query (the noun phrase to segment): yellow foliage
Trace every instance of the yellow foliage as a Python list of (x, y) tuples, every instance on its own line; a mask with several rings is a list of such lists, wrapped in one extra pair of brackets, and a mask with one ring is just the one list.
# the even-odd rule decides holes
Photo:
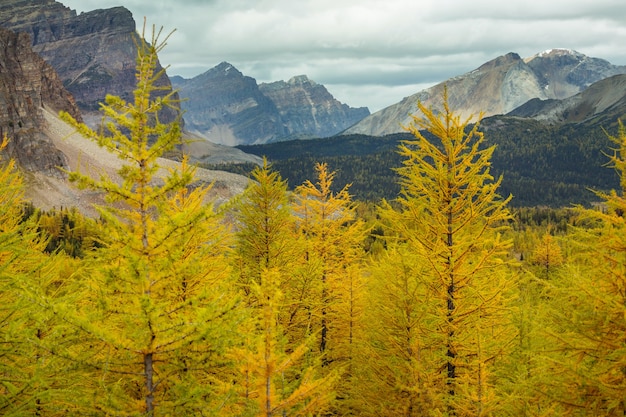
[(94, 396), (90, 405), (96, 411), (100, 407), (113, 414), (130, 412), (145, 415), (165, 414), (192, 415), (199, 413), (216, 413), (227, 407), (228, 390), (234, 374), (225, 361), (226, 350), (237, 338), (231, 331), (237, 310), (238, 294), (232, 282), (227, 260), (230, 244), (230, 234), (205, 198), (210, 187), (193, 187), (195, 170), (184, 157), (178, 169), (171, 169), (164, 178), (157, 178), (158, 158), (181, 142), (179, 122), (164, 124), (159, 121), (159, 111), (166, 106), (176, 106), (174, 91), (157, 98), (152, 94), (161, 88), (155, 84), (162, 72), (156, 72), (157, 54), (165, 44), (154, 31), (151, 43), (138, 42), (137, 83), (133, 104), (109, 95), (102, 109), (106, 119), (106, 131), (96, 132), (65, 115), (66, 119), (89, 139), (119, 156), (124, 162), (118, 173), (122, 180), (120, 184), (106, 177), (95, 179), (75, 171), (69, 177), (79, 185), (103, 192), (111, 205), (101, 207), (103, 247), (93, 252), (81, 271), (74, 276), (78, 301), (74, 310), (61, 312), (77, 330), (76, 337), (83, 340), (66, 353), (91, 376), (88, 386)]
[[(512, 262), (508, 256), (512, 243), (501, 236), (511, 217), (506, 206), (511, 197), (503, 199), (496, 193), (502, 178), (495, 180), (490, 173), (490, 159), (495, 147), (483, 147), (484, 138), (478, 123), (470, 127), (451, 111), (445, 90), (443, 109), (439, 112), (417, 103), (422, 116), (413, 116), (413, 124), (407, 128), (416, 138), (403, 142), (399, 151), (406, 159), (398, 170), (402, 187), (397, 209), (384, 201), (381, 214), (391, 237), (406, 247), (405, 256), (415, 257), (414, 263), (421, 267), (422, 296), (429, 301), (421, 326), (426, 327), (423, 344), (436, 347), (430, 362), (422, 370), (432, 376), (427, 379), (436, 393), (435, 403), (446, 405), (438, 411), (455, 415), (492, 415), (502, 404), (502, 399), (493, 396), (487, 388), (493, 385), (491, 368), (496, 358), (506, 355), (507, 347), (514, 336), (507, 305), (513, 284), (507, 265)], [(444, 378), (445, 388), (439, 382)]]

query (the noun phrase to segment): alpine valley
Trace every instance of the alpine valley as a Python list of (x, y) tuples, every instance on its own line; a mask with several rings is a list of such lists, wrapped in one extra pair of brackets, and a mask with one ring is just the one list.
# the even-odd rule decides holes
[(411, 122), (409, 115), (417, 112), (417, 101), (437, 109), (446, 86), (451, 108), (463, 117), (476, 119), (481, 111), (485, 118), (480, 122), (488, 143), (498, 145), (492, 159), (492, 175), (504, 177), (500, 190), (503, 195), (513, 194), (512, 206), (539, 206), (566, 207), (575, 204), (590, 204), (597, 200), (592, 190), (605, 191), (619, 187), (617, 174), (605, 166), (614, 146), (608, 135), (617, 135), (617, 121), (626, 115), (626, 67), (613, 65), (603, 59), (591, 58), (571, 50), (553, 49), (525, 59), (514, 53), (496, 58), (467, 73), (442, 82), (369, 116), (334, 138), (257, 146), (238, 146), (246, 152), (267, 156), (294, 187), (313, 175), (314, 161), (326, 161), (332, 169), (337, 170), (337, 184), (352, 183), (351, 192), (358, 198), (371, 201), (396, 198), (400, 188), (393, 168), (401, 166), (402, 161), (396, 151), (400, 141), (413, 138), (402, 129)]
[[(164, 165), (175, 164), (183, 151), (202, 167), (202, 180), (219, 184), (216, 189), (225, 199), (240, 192), (248, 181), (245, 174), (265, 156), (293, 187), (314, 176), (314, 162), (328, 162), (330, 170), (337, 170), (336, 186), (352, 183), (350, 191), (358, 199), (374, 201), (395, 198), (399, 189), (393, 168), (402, 165), (396, 151), (399, 141), (410, 138), (403, 129), (417, 110), (417, 101), (437, 109), (445, 86), (453, 112), (476, 121), (482, 112), (481, 127), (489, 143), (498, 145), (492, 160), (492, 174), (504, 177), (500, 193), (514, 195), (513, 206), (564, 206), (595, 201), (590, 189), (607, 190), (618, 186), (616, 173), (605, 167), (612, 146), (607, 134), (616, 134), (617, 121), (626, 114), (626, 68), (567, 49), (552, 49), (524, 59), (514, 52), (495, 58), (473, 70), (402, 99), (397, 103), (370, 115), (368, 108), (354, 108), (337, 100), (325, 87), (303, 75), (294, 75), (291, 79), (259, 84), (226, 61), (191, 79), (164, 76), (161, 85), (175, 87), (182, 100), (184, 136), (194, 141), (178, 150)], [(124, 6), (79, 14), (55, 0), (4, 0), (0, 6), (0, 102), (0, 134), (6, 134), (13, 140), (9, 152), (27, 174), (29, 199), (44, 208), (75, 205), (87, 213), (92, 197), (74, 190), (58, 167), (74, 169), (84, 163), (113, 173), (119, 164), (77, 136), (56, 115), (63, 109), (95, 128), (100, 122), (99, 105), (108, 93), (129, 99), (134, 87), (136, 47), (132, 39), (137, 25), (132, 15)], [(173, 111), (163, 113), (162, 120), (172, 120), (181, 114)]]
[[(626, 416), (626, 125), (626, 68), (567, 49), (552, 49), (524, 58), (512, 51), (374, 113), (339, 102), (324, 85), (302, 74), (262, 84), (225, 61), (190, 79), (168, 76), (158, 57), (170, 37), (149, 26), (138, 37), (136, 20), (124, 6), (78, 14), (55, 0), (0, 0), (0, 412), (4, 416), (205, 416), (274, 417), (569, 416), (573, 417)], [(338, 14), (308, 19), (332, 37), (331, 23), (347, 34), (346, 11), (333, 2), (315, 1), (313, 7)], [(253, 1), (174, 0), (149, 4), (177, 8), (187, 17), (193, 3), (249, 11)], [(358, 2), (386, 32), (396, 19), (379, 19), (378, 7), (392, 2)], [(258, 2), (305, 16), (300, 1)], [(235, 21), (250, 23), (264, 18), (254, 12)], [(227, 25), (219, 43), (243, 26)], [(463, 49), (470, 40), (455, 14), (452, 24), (463, 28)], [(322, 36), (289, 18), (294, 28)], [(484, 22), (472, 19), (470, 34)], [(370, 23), (356, 13), (359, 28)], [(407, 14), (413, 29), (424, 30)], [(268, 57), (255, 43), (256, 56)]]

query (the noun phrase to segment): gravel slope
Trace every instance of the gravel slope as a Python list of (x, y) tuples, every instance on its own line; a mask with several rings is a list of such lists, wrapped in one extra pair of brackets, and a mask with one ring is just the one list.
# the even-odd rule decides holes
[[(79, 170), (97, 178), (103, 173), (114, 179), (119, 178), (116, 173), (123, 163), (116, 156), (99, 147), (94, 143), (84, 138), (52, 112), (46, 109), (42, 109), (47, 123), (46, 134), (51, 138), (56, 147), (64, 153), (67, 159), (70, 170)], [(81, 191), (64, 179), (49, 177), (40, 173), (27, 172), (25, 176), (26, 189), (25, 194), (26, 199), (32, 201), (36, 206), (46, 210), (53, 208), (70, 207), (76, 207), (83, 213), (90, 216), (98, 215), (93, 205), (103, 203), (101, 196), (93, 191)], [(196, 175), (197, 179), (214, 185), (209, 197), (218, 204), (223, 202), (242, 192), (245, 188), (249, 180), (243, 176), (222, 171), (214, 171), (202, 169), (198, 169)], [(164, 169), (160, 174), (165, 174), (165, 169), (178, 166), (177, 162), (160, 158), (159, 163)]]

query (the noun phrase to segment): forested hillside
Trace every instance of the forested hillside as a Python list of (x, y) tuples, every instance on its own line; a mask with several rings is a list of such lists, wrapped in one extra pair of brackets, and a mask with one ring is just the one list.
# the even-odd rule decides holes
[[(599, 199), (589, 190), (608, 190), (617, 186), (618, 178), (614, 172), (604, 168), (611, 145), (604, 130), (616, 133), (616, 119), (574, 124), (546, 125), (533, 120), (501, 116), (484, 119), (480, 128), (486, 132), (488, 144), (497, 146), (492, 159), (493, 174), (504, 176), (501, 189), (503, 195), (513, 194), (512, 206), (519, 207), (545, 206), (556, 207), (567, 207), (573, 204), (588, 204)], [(315, 162), (324, 161), (337, 172), (337, 183), (341, 185), (352, 183), (351, 191), (357, 200), (377, 201), (383, 198), (393, 199), (399, 192), (398, 178), (393, 168), (400, 166), (402, 158), (396, 153), (400, 142), (413, 136), (407, 133), (378, 137), (351, 135), (305, 141), (293, 141), (274, 144), (238, 147), (245, 152), (266, 157), (272, 162), (274, 168), (287, 179), (290, 187), (294, 187), (313, 175)], [(239, 169), (226, 166), (225, 169)]]
[[(491, 166), (500, 147), (490, 136), (495, 126), (467, 125), (450, 109), (445, 91), (442, 110), (421, 109), (424, 118), (414, 117), (405, 141), (397, 148), (397, 138), (386, 138), (397, 156), (398, 191), (390, 202), (376, 201), (376, 208), (354, 202), (351, 186), (339, 184), (337, 173), (323, 161), (316, 162), (313, 175), (289, 191), (287, 182), (267, 161), (254, 169), (244, 194), (219, 208), (204, 203), (209, 188), (194, 183), (194, 169), (185, 161), (158, 179), (158, 157), (180, 144), (180, 123), (161, 123), (156, 115), (163, 106), (178, 106), (176, 95), (166, 94), (154, 99), (156, 57), (166, 41), (153, 33), (150, 43), (139, 43), (137, 86), (131, 103), (110, 95), (102, 108), (109, 121), (106, 130), (94, 131), (68, 114), (62, 116), (84, 136), (123, 159), (119, 184), (106, 176), (68, 173), (75, 184), (107, 196), (98, 220), (82, 219), (77, 211), (43, 213), (23, 202), (23, 179), (11, 161), (0, 168), (0, 336), (0, 411), (3, 415), (246, 416), (623, 416), (626, 412), (626, 258), (626, 228), (623, 217), (626, 207), (626, 128), (621, 124), (611, 139), (607, 171), (619, 174), (616, 191), (596, 194), (603, 207), (554, 210), (509, 209), (512, 199), (503, 190), (504, 178)], [(509, 137), (511, 143), (525, 140), (521, 130)], [(583, 144), (552, 145), (564, 151)]]

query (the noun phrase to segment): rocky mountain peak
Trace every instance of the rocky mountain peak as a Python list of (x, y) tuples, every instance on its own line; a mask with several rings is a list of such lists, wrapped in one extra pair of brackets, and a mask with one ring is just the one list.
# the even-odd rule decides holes
[(626, 66), (616, 66), (603, 59), (590, 57), (570, 49), (558, 48), (544, 51), (524, 60), (536, 75), (548, 98), (555, 99), (563, 99), (577, 94), (592, 84), (608, 77), (626, 72)]
[(290, 136), (303, 138), (310, 137), (327, 137), (341, 132), (369, 115), (369, 110), (365, 108), (353, 108), (341, 103), (330, 94), (326, 87), (311, 80), (305, 75), (300, 75), (290, 78), (287, 82), (283, 81), (260, 84), (260, 90), (271, 99), (276, 106)]
[(306, 75), (298, 75), (291, 78), (287, 81), (287, 84), (291, 85), (296, 86), (308, 85), (313, 86), (317, 85), (314, 81), (309, 79)]
[(226, 76), (243, 77), (243, 74), (236, 68), (231, 64), (225, 61), (219, 64), (215, 67), (207, 71), (207, 74), (217, 77)]
[(537, 68), (550, 67), (546, 70), (551, 71), (561, 68), (568, 70), (572, 69), (572, 67), (582, 64), (586, 64), (587, 65), (594, 61), (600, 62), (604, 65), (611, 66), (607, 61), (596, 58), (591, 58), (574, 50), (561, 48), (556, 48), (543, 51), (530, 57), (525, 59), (525, 62), (532, 67)]
[(185, 114), (185, 125), (188, 130), (204, 137), (215, 143), (232, 146), (242, 143), (263, 143), (277, 135), (284, 136), (284, 128), (279, 118), (275, 105), (259, 90), (256, 80), (243, 74), (231, 64), (227, 62), (223, 62), (203, 73), (182, 83), (177, 79), (177, 87), (182, 98), (187, 99), (181, 103)]
[(339, 133), (369, 114), (369, 110), (365, 108), (355, 109), (341, 103), (332, 96), (324, 86), (310, 79), (305, 75), (294, 76), (287, 81), (280, 81), (258, 84), (254, 78), (246, 76), (228, 62), (223, 62), (204, 73), (188, 80), (177, 77), (173, 79), (183, 98), (183, 108), (185, 112), (185, 123), (187, 128), (215, 143), (230, 145), (264, 143), (292, 138), (324, 137)]
[(135, 23), (130, 11), (122, 6), (106, 9), (100, 9), (83, 13), (79, 15), (73, 10), (54, 0), (38, 0), (34, 1), (12, 0), (5, 0), (9, 2), (0, 7), (0, 25), (15, 31), (28, 33), (31, 37), (33, 47), (36, 51), (41, 52), (37, 46), (51, 42), (62, 41), (86, 34), (123, 34), (135, 31)]
[(586, 56), (574, 50), (565, 48), (554, 48), (552, 49), (548, 49), (534, 55), (526, 59), (527, 63), (528, 62), (536, 58), (546, 58), (569, 57), (575, 59), (581, 60), (586, 58)]
[(522, 59), (518, 54), (513, 52), (510, 52), (506, 54), (498, 57), (485, 63), (478, 68), (479, 71), (487, 71), (499, 67), (507, 67), (511, 65), (519, 63)]

